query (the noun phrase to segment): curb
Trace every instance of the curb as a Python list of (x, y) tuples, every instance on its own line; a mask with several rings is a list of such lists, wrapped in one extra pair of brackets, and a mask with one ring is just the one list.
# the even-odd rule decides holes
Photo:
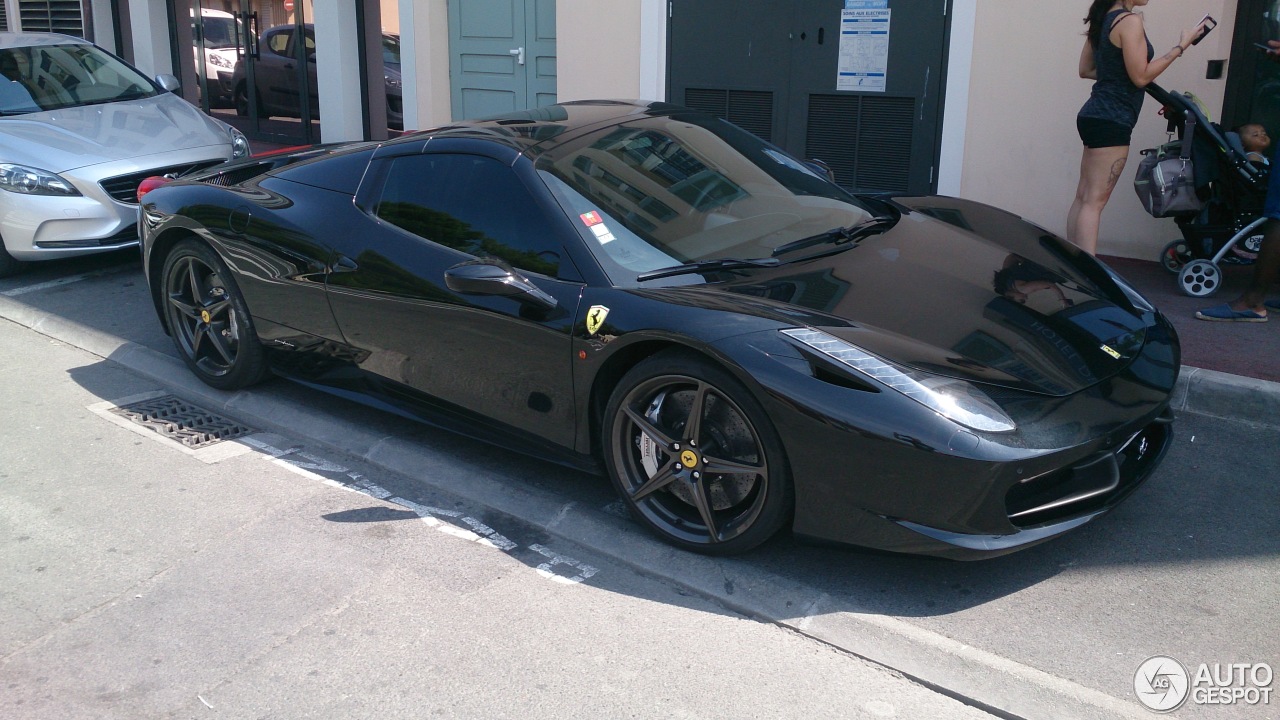
[[(423, 484), (491, 511), (514, 517), (552, 535), (582, 545), (641, 574), (670, 582), (744, 615), (781, 626), (900, 673), (933, 690), (1000, 717), (1057, 719), (1150, 718), (1136, 701), (1119, 698), (965, 644), (897, 618), (876, 614), (863, 598), (842, 596), (837, 603), (816, 589), (761, 570), (748, 560), (688, 554), (658, 541), (633, 524), (600, 512), (586, 512), (530, 485), (507, 483), (417, 440), (370, 432), (334, 415), (267, 391), (227, 393), (205, 386), (177, 358), (0, 296), (0, 318), (116, 363), (180, 395), (263, 430), (306, 439), (330, 450), (353, 456), (396, 474), (433, 478)], [(1270, 424), (1280, 421), (1280, 384), (1184, 367), (1172, 400), (1175, 410)]]

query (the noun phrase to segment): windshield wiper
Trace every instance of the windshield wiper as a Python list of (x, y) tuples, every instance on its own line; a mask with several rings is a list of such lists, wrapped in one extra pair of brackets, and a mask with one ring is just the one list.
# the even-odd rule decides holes
[(859, 224), (848, 227), (839, 227), (808, 237), (793, 241), (777, 247), (771, 252), (771, 256), (775, 258), (786, 253), (815, 245), (828, 243), (838, 245), (856, 242), (870, 235), (886, 231), (897, 222), (897, 218), (892, 216), (875, 216)]
[(649, 271), (639, 274), (636, 279), (638, 282), (679, 275), (711, 271), (777, 266), (781, 262), (776, 258), (767, 258), (747, 259), (721, 258), (698, 261)]

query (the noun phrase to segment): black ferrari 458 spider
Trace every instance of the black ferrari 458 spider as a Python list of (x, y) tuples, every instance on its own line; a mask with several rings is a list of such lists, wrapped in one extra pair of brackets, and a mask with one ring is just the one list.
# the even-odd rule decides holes
[(834, 183), (817, 164), (802, 162), (721, 119), (672, 105), (578, 102), (417, 133), (393, 141), (329, 146), (233, 164), (145, 191), (139, 217), (146, 271), (158, 315), (191, 369), (214, 388), (243, 388), (272, 373), (343, 392), (431, 423), (576, 467), (604, 470), (637, 520), (677, 547), (714, 554), (747, 551), (787, 526), (802, 537), (915, 553), (974, 559), (1023, 548), (1086, 523), (1126, 498), (1156, 467), (1172, 437), (1169, 401), (1179, 367), (1178, 341), (1168, 321), (1105, 265), (1044, 230), (1000, 209), (952, 198), (853, 195)]

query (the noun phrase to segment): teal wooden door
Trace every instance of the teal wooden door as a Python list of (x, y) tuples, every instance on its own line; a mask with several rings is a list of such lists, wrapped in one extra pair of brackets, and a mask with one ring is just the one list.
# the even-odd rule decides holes
[(555, 13), (554, 0), (449, 0), (450, 64), (452, 115), (454, 119), (475, 118), (553, 104), (556, 100)]

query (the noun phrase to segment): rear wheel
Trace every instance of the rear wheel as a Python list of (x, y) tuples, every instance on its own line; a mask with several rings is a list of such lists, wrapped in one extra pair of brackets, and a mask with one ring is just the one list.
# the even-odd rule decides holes
[(1177, 275), (1185, 265), (1194, 259), (1186, 241), (1179, 239), (1166, 244), (1160, 254), (1161, 265), (1172, 274)]
[(604, 447), (609, 476), (633, 515), (668, 543), (704, 554), (724, 555), (747, 551), (775, 535), (786, 523), (792, 508), (792, 490), (785, 454), (771, 422), (749, 392), (723, 369), (699, 357), (683, 353), (662, 353), (640, 363), (623, 377), (612, 395), (605, 416)]
[(267, 374), (265, 352), (257, 338), (249, 312), (228, 268), (212, 249), (198, 241), (189, 239), (179, 243), (167, 258), (163, 269), (164, 317), (170, 333), (184, 361), (198, 377), (208, 385), (225, 390), (241, 389), (262, 380)]

